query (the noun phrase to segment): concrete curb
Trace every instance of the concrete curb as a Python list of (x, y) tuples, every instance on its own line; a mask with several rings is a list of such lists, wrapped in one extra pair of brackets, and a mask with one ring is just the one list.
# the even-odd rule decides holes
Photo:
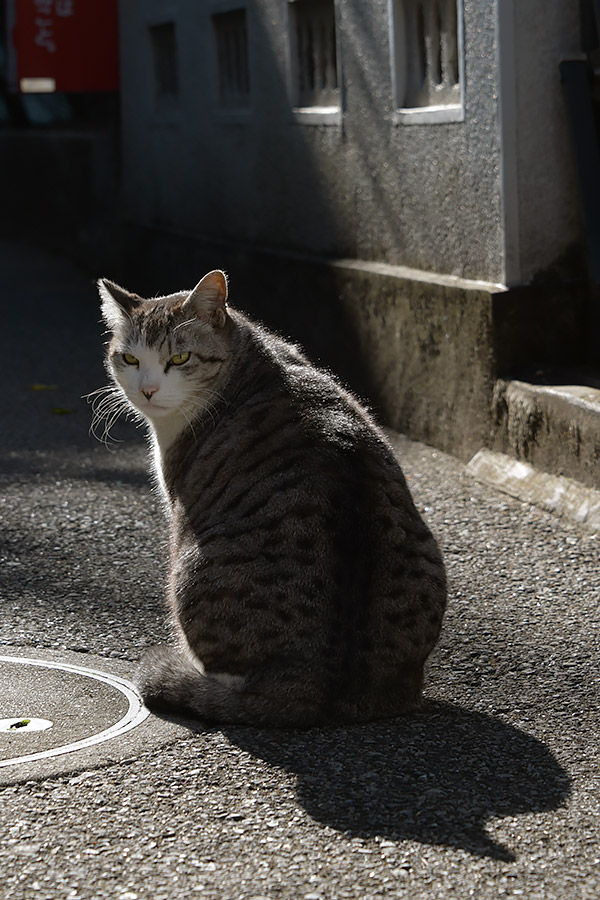
[(521, 500), (541, 507), (578, 523), (595, 532), (600, 532), (600, 492), (570, 479), (537, 470), (530, 465), (502, 454), (485, 449), (481, 449), (466, 466), (465, 472), (476, 479)]

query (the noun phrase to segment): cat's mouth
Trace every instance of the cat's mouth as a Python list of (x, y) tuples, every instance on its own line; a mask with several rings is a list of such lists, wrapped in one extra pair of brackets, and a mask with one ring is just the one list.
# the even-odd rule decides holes
[(173, 407), (160, 404), (153, 400), (145, 400), (138, 401), (138, 406), (143, 413), (150, 414), (165, 415), (174, 411)]

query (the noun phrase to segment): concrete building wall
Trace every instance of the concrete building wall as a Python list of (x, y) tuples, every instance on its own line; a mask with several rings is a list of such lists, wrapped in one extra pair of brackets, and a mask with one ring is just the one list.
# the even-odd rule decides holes
[[(338, 43), (342, 75), (342, 118), (338, 124), (319, 126), (298, 121), (291, 110), (288, 45), (288, 3), (283, 0), (252, 1), (247, 5), (252, 107), (247, 117), (220, 114), (215, 102), (215, 60), (210, 16), (214, 11), (241, 5), (213, 0), (129, 0), (121, 5), (125, 209), (129, 217), (150, 224), (168, 225), (195, 233), (327, 256), (368, 259), (496, 282), (503, 277), (503, 244), (495, 4), (466, 0), (464, 9), (465, 113), (463, 122), (407, 125), (397, 123), (392, 84), (390, 6), (387, 0), (346, 0), (338, 5)], [(167, 110), (156, 105), (148, 29), (152, 23), (171, 20), (176, 24), (180, 86), (180, 99)]]
[[(244, 6), (243, 0), (125, 0), (121, 7), (123, 154), (123, 218), (131, 224), (120, 270), (129, 288), (144, 293), (190, 286), (209, 268), (224, 267), (232, 274), (232, 302), (303, 343), (310, 354), (335, 368), (372, 403), (385, 423), (465, 457), (493, 442), (498, 423), (492, 396), (497, 378), (527, 368), (577, 363), (585, 329), (585, 285), (566, 284), (576, 276), (582, 237), (558, 63), (579, 49), (577, 0), (551, 5), (539, 0), (463, 0), (460, 103), (435, 115), (402, 111), (402, 75), (393, 64), (395, 40), (390, 11), (409, 10), (410, 0), (336, 0), (341, 115), (294, 111), (288, 36), (289, 0), (246, 0), (251, 101), (249, 110), (224, 111), (217, 101), (215, 43), (211, 16)], [(157, 97), (150, 28), (175, 23), (177, 92)]]

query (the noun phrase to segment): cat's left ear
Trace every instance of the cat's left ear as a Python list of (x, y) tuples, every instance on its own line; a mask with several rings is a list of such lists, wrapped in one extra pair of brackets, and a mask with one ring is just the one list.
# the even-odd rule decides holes
[(227, 315), (226, 310), (228, 293), (227, 278), (224, 272), (220, 270), (214, 270), (205, 275), (185, 300), (182, 308), (190, 312), (201, 320), (206, 321), (217, 327), (223, 327), (226, 321)]
[(122, 323), (124, 316), (129, 316), (133, 310), (143, 302), (139, 295), (131, 293), (108, 279), (100, 278), (97, 283), (102, 303), (102, 314), (107, 327), (114, 332)]

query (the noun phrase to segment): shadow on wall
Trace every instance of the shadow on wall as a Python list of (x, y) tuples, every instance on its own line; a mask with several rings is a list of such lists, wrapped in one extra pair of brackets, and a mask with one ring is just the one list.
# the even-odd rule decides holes
[(486, 820), (526, 813), (551, 811), (564, 804), (570, 793), (568, 776), (544, 744), (516, 728), (489, 716), (440, 702), (428, 702), (418, 714), (401, 719), (351, 728), (315, 729), (304, 732), (225, 728), (226, 735), (241, 749), (297, 776), (297, 800), (312, 818), (349, 835), (363, 837), (379, 836), (393, 840), (408, 840), (463, 849), (476, 856), (511, 862), (517, 860), (512, 850), (493, 840), (485, 831)]
[[(372, 9), (366, 4), (350, 4), (344, 11), (343, 39), (345, 80), (352, 83), (354, 104), (360, 103), (360, 108), (353, 110), (345, 125), (345, 136), (355, 181), (346, 186), (349, 195), (348, 212), (357, 220), (350, 227), (354, 240), (346, 255), (356, 258), (367, 258), (394, 264), (402, 263), (427, 268), (427, 260), (406, 257), (406, 237), (403, 233), (402, 214), (398, 197), (400, 183), (405, 177), (408, 184), (414, 180), (418, 166), (415, 160), (398, 152), (396, 135), (389, 120), (392, 97), (376, 96), (387, 81), (381, 70), (381, 60), (388, 68), (390, 53), (387, 43), (393, 39), (386, 30), (378, 32)], [(403, 206), (408, 204), (408, 195), (401, 193)], [(412, 224), (413, 230), (423, 226), (416, 219)]]
[[(210, 269), (223, 268), (230, 278), (230, 305), (262, 322), (269, 328), (294, 342), (300, 343), (313, 362), (329, 368), (378, 411), (377, 392), (369, 372), (370, 366), (362, 356), (360, 336), (355, 321), (342, 301), (339, 274), (329, 266), (258, 251), (250, 254), (243, 248), (224, 243), (199, 242), (190, 236), (160, 234), (152, 229), (129, 228), (121, 243), (126, 252), (110, 269), (107, 275), (128, 289), (147, 297), (182, 289), (191, 289)], [(142, 266), (139, 262), (140, 257), (148, 261)]]
[[(344, 160), (343, 138), (338, 127), (301, 124), (294, 119), (282, 36), (286, 31), (287, 3), (279, 6), (276, 20), (263, 5), (257, 3), (252, 21), (256, 61), (256, 93), (252, 121), (247, 132), (248, 147), (253, 150), (253, 158), (246, 162), (244, 174), (246, 191), (241, 201), (246, 205), (247, 233), (243, 236), (248, 242), (271, 247), (279, 247), (334, 256), (346, 255), (349, 224), (344, 215), (345, 206), (338, 187), (344, 182), (339, 173)], [(230, 160), (230, 169), (239, 168), (241, 161), (233, 156)], [(232, 197), (231, 206), (225, 209), (226, 218), (236, 201)]]
[[(280, 23), (269, 20), (259, 3), (252, 17), (252, 45), (261, 51), (254, 54), (255, 91), (265, 88), (265, 96), (257, 100), (250, 119), (243, 124), (221, 121), (212, 112), (201, 119), (204, 132), (195, 136), (182, 125), (181, 137), (190, 147), (199, 139), (198, 156), (203, 162), (192, 172), (177, 162), (178, 145), (164, 128), (152, 130), (154, 169), (139, 207), (155, 218), (142, 224), (125, 226), (115, 241), (115, 254), (102, 273), (146, 297), (193, 287), (207, 271), (217, 268), (226, 269), (231, 279), (231, 304), (292, 340), (301, 343), (311, 359), (337, 372), (360, 396), (372, 402), (377, 398), (361, 355), (359, 334), (340, 298), (339, 277), (325, 266), (284, 257), (290, 247), (308, 251), (318, 246), (325, 253), (339, 254), (349, 228), (333, 188), (345, 178), (339, 172), (343, 138), (338, 127), (302, 125), (293, 120), (284, 61), (281, 56), (281, 40), (273, 37)], [(260, 253), (260, 247), (275, 248), (275, 253)], [(125, 194), (130, 176), (125, 165)], [(196, 114), (181, 119), (197, 122)], [(130, 199), (134, 209), (139, 197)]]
[[(247, 116), (228, 115), (227, 101), (210, 100), (218, 92), (210, 52), (211, 24), (206, 4), (181, 4), (181, 56), (192, 52), (196, 35), (205, 42), (192, 74), (203, 85), (200, 110), (192, 82), (177, 97), (178, 122), (172, 127), (157, 127), (160, 117), (156, 109), (135, 102), (140, 94), (152, 98), (153, 84), (139, 82), (124, 85), (124, 186), (125, 214), (146, 225), (196, 234), (200, 240), (238, 241), (251, 245), (297, 249), (334, 255), (343, 239), (345, 224), (335, 210), (336, 193), (330, 189), (341, 166), (339, 128), (299, 125), (292, 115), (282, 37), (287, 3), (254, 4), (248, 30), (252, 107)], [(317, 162), (311, 148), (316, 144), (319, 158), (327, 162), (328, 172)], [(141, 16), (134, 12), (136, 34), (144, 27)], [(142, 164), (136, 146), (144, 151)], [(189, 18), (183, 19), (183, 6), (189, 13)]]

